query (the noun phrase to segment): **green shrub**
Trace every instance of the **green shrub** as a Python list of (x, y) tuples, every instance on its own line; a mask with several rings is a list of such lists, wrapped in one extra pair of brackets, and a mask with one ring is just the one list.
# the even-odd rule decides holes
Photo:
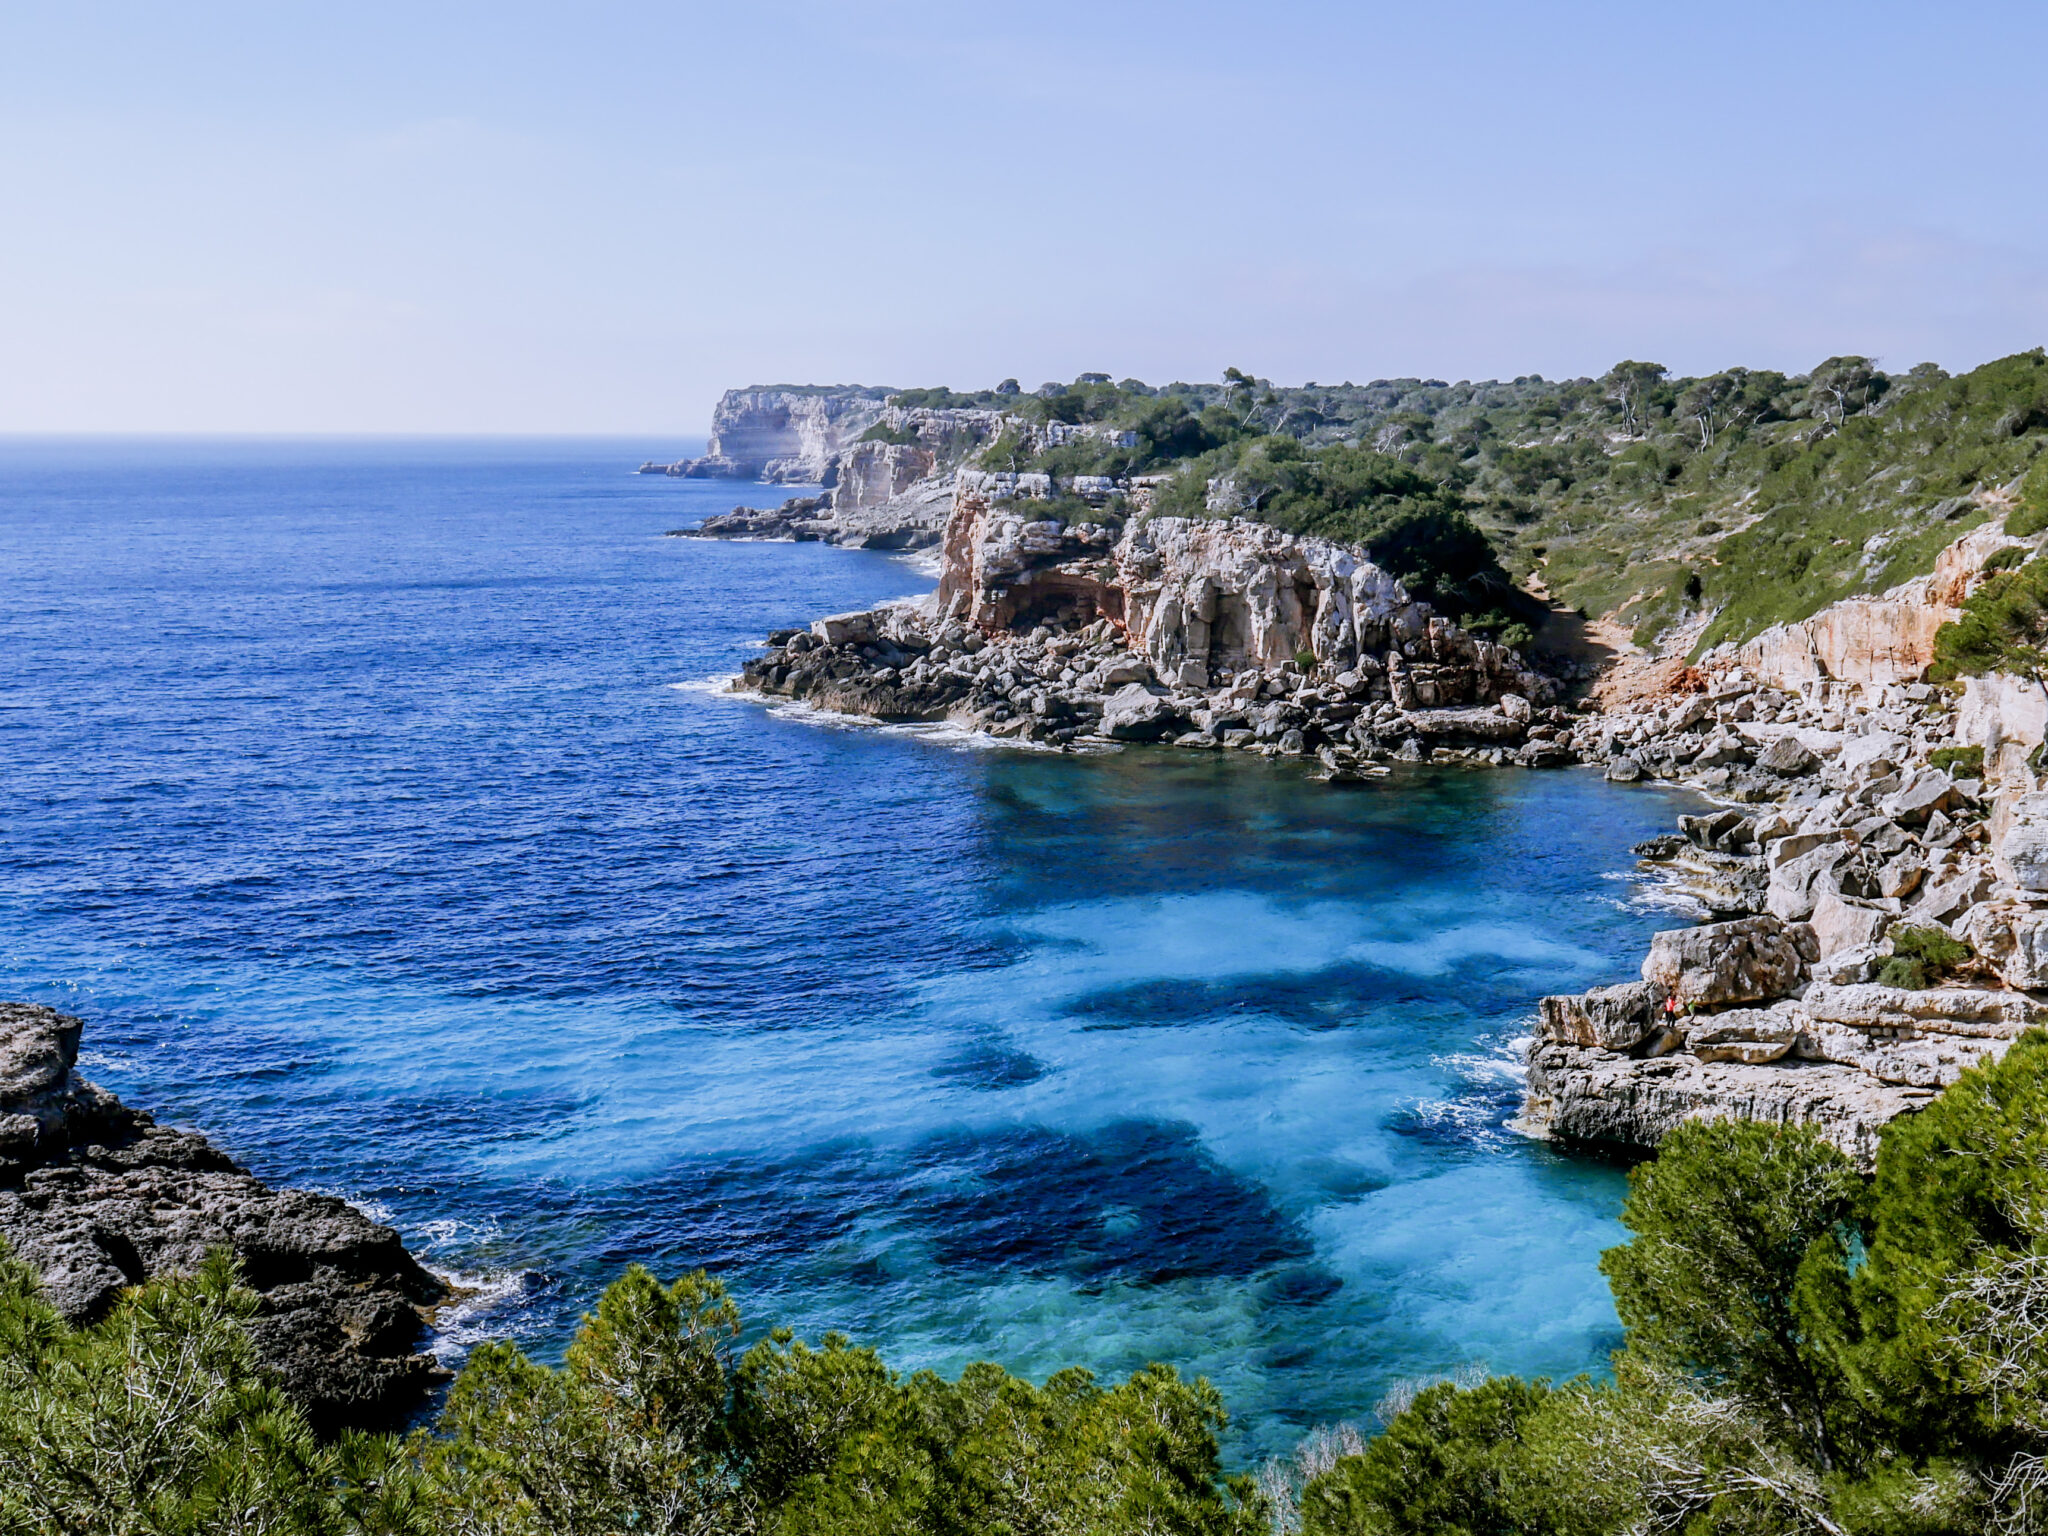
[(533, 1362), (508, 1343), (479, 1348), (451, 1390), (438, 1435), (421, 1445), (428, 1469), (449, 1505), (492, 1536), (611, 1536), (620, 1532), (771, 1532), (778, 1536), (953, 1536), (985, 1531), (1161, 1532), (1181, 1536), (1251, 1536), (1255, 1511), (1246, 1485), (1223, 1486), (1215, 1435), (1226, 1420), (1218, 1394), (1205, 1380), (1185, 1384), (1169, 1366), (1152, 1366), (1109, 1388), (1079, 1369), (1057, 1373), (1040, 1389), (989, 1364), (970, 1365), (954, 1383), (926, 1371), (902, 1381), (872, 1352), (831, 1334), (814, 1350), (780, 1330), (736, 1360), (739, 1314), (716, 1281), (695, 1273), (665, 1288), (637, 1265), (608, 1290), (557, 1369)]
[(1974, 954), (1969, 945), (1934, 927), (1897, 926), (1891, 932), (1893, 952), (1877, 975), (1878, 984), (1917, 990), (1927, 988), (1942, 979)]
[(2048, 528), (2048, 455), (2036, 460), (2021, 482), (2017, 504), (2006, 520), (2006, 532), (2016, 537), (2029, 537)]
[(35, 1273), (0, 1251), (0, 1532), (205, 1536), (215, 1532), (266, 1531), (291, 1536), (421, 1536), (443, 1529), (429, 1512), (430, 1492), (413, 1460), (389, 1437), (349, 1435), (323, 1445), (301, 1414), (262, 1374), (244, 1326), (257, 1312), (257, 1297), (241, 1287), (231, 1258), (215, 1251), (191, 1277), (157, 1280), (128, 1292), (105, 1320), (82, 1329), (68, 1327), (42, 1298)]
[(1467, 1389), (1447, 1382), (1425, 1388), (1359, 1456), (1346, 1457), (1303, 1489), (1300, 1512), (1302, 1536), (1516, 1536), (1526, 1528), (1518, 1518), (1515, 1480), (1523, 1426), (1549, 1395), (1548, 1383), (1498, 1376)]
[(2032, 677), (2048, 666), (2048, 559), (2034, 558), (2015, 570), (2001, 572), (1984, 581), (1965, 603), (1959, 618), (1936, 631), (1930, 677), (1937, 682), (2002, 671)]
[(1980, 746), (1939, 748), (1928, 754), (1930, 766), (1944, 771), (1956, 778), (1981, 778), (1984, 760), (1984, 749)]

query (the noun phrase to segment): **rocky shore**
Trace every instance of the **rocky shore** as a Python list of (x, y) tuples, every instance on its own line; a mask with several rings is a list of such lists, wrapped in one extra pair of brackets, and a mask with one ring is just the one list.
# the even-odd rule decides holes
[(232, 1249), (261, 1305), (249, 1328), (261, 1359), (321, 1430), (388, 1425), (409, 1414), (441, 1372), (431, 1357), (417, 1351), (427, 1316), (451, 1291), (408, 1254), (396, 1233), (332, 1196), (269, 1188), (198, 1133), (167, 1128), (78, 1075), (81, 1021), (40, 1006), (0, 1003), (0, 1235), (13, 1255), (38, 1270), (48, 1299), (74, 1324), (102, 1317), (124, 1289), (160, 1275), (193, 1271), (212, 1247)]
[(1318, 778), (1338, 783), (1382, 776), (1389, 761), (1596, 768), (1613, 782), (1684, 785), (1723, 803), (1636, 852), (1699, 902), (1710, 923), (1659, 935), (1637, 981), (1543, 1001), (1530, 1054), (1523, 1129), (1567, 1141), (1650, 1148), (1684, 1118), (1725, 1116), (1814, 1125), (1866, 1163), (1882, 1127), (2048, 1016), (2048, 800), (2037, 771), (2048, 700), (2010, 678), (1973, 679), (1960, 691), (1924, 683), (1934, 637), (1998, 550), (2020, 544), (1992, 525), (1945, 551), (1934, 575), (1702, 659), (1643, 668), (1637, 685), (1570, 701), (1572, 680), (1536, 671), (1519, 653), (1459, 630), (1355, 551), (1237, 519), (1113, 518), (1075, 524), (1025, 520), (1003, 476), (961, 472), (942, 544), (942, 579), (935, 597), (776, 632), (734, 686), (881, 721), (948, 721), (995, 736), (1062, 748), (1135, 742), (1301, 759)]

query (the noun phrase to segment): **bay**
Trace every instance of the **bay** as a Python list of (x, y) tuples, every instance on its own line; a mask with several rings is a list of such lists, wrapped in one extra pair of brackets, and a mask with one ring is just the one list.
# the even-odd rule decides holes
[(1617, 1238), (1621, 1171), (1517, 1136), (1518, 1050), (1538, 995), (1625, 978), (1669, 910), (1636, 880), (1627, 850), (1690, 802), (1575, 771), (1409, 769), (1378, 785), (1332, 790), (1289, 764), (1142, 749), (1088, 757), (990, 748), (945, 731), (849, 727), (719, 691), (768, 629), (928, 589), (928, 573), (885, 554), (662, 537), (710, 512), (792, 491), (630, 475), (678, 445), (641, 442), (229, 442), (0, 439), (0, 991), (85, 1015), (90, 1073), (160, 1118), (203, 1128), (268, 1180), (326, 1188), (362, 1203), (478, 1291), (435, 1340), (452, 1361), (475, 1339), (506, 1334), (550, 1355), (621, 1266), (715, 1269), (754, 1325), (845, 1330), (905, 1370), (990, 1358), (1036, 1379), (1071, 1363), (1116, 1376), (1154, 1359), (1215, 1380), (1232, 1409), (1231, 1460), (1285, 1448), (1310, 1424), (1362, 1418), (1393, 1381), (1467, 1364), (1553, 1376), (1600, 1369), (1619, 1336), (1596, 1256)]

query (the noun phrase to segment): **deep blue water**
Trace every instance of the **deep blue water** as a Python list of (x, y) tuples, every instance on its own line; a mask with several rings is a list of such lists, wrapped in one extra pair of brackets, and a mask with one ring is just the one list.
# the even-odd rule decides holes
[(723, 1273), (755, 1323), (848, 1331), (905, 1369), (991, 1358), (1036, 1378), (1072, 1362), (1119, 1374), (1155, 1358), (1215, 1379), (1234, 1411), (1233, 1459), (1285, 1446), (1308, 1424), (1363, 1415), (1392, 1379), (1468, 1363), (1557, 1375), (1600, 1366), (1618, 1331), (1595, 1258), (1618, 1234), (1619, 1172), (1516, 1137), (1514, 1040), (1539, 994), (1627, 976), (1650, 930), (1673, 922), (1629, 881), (1628, 844), (1670, 825), (1675, 798), (1574, 773), (1410, 771), (1381, 786), (1331, 790), (1291, 766), (1148, 749), (1086, 758), (979, 748), (935, 734), (828, 726), (714, 692), (768, 629), (927, 587), (902, 560), (821, 547), (665, 540), (662, 531), (773, 491), (628, 475), (662, 445), (0, 443), (0, 990), (85, 1014), (93, 1075), (166, 1119), (202, 1127), (267, 1178), (340, 1191), (392, 1220), (430, 1260), (487, 1286), (441, 1344), (510, 1332), (546, 1353), (626, 1262)]

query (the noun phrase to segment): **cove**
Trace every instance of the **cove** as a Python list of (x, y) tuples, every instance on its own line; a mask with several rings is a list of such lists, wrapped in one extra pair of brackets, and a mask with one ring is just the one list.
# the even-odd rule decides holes
[(201, 1126), (266, 1179), (335, 1190), (396, 1224), (421, 1256), (482, 1286), (441, 1347), (507, 1333), (548, 1354), (623, 1264), (723, 1273), (754, 1323), (847, 1331), (904, 1370), (990, 1358), (1037, 1378), (1071, 1363), (1118, 1375), (1155, 1358), (1215, 1380), (1231, 1406), (1234, 1461), (1286, 1447), (1308, 1424), (1363, 1416), (1391, 1381), (1473, 1362), (1532, 1375), (1599, 1369), (1619, 1336), (1596, 1256), (1618, 1237), (1619, 1171), (1515, 1136), (1519, 1040), (1538, 996), (1624, 978), (1670, 912), (1635, 881), (1628, 848), (1689, 804), (1578, 772), (1407, 770), (1377, 785), (1329, 789), (1290, 765), (1149, 749), (1079, 758), (801, 718), (717, 691), (767, 630), (925, 588), (904, 561), (810, 545), (722, 544), (660, 537), (736, 501), (785, 493), (627, 473), (661, 445), (10, 443), (0, 445), (0, 644), (0, 985), (88, 1017), (89, 1072), (162, 1119)]

